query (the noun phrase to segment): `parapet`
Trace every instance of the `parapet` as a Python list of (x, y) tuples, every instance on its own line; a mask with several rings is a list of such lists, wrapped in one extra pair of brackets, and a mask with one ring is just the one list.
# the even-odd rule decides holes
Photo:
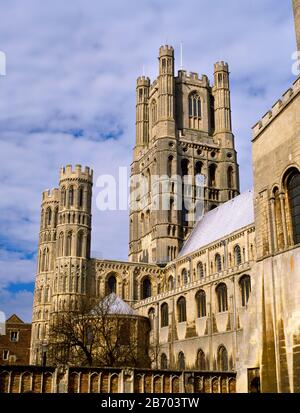
[(229, 72), (229, 68), (228, 63), (227, 63), (223, 61), (219, 61), (221, 62), (216, 62), (214, 65), (214, 72), (222, 71)]
[(287, 90), (282, 96), (262, 118), (252, 127), (253, 137), (252, 142), (258, 136), (267, 125), (271, 123), (271, 122), (289, 103), (300, 91), (300, 78), (299, 76), (293, 84), (292, 87)]
[(146, 87), (150, 87), (150, 79), (149, 77), (141, 76), (137, 78), (137, 87), (142, 87), (140, 86)]
[(57, 188), (53, 188), (52, 190), (48, 189), (42, 192), (42, 203), (47, 202), (58, 202), (59, 200), (59, 189)]
[(160, 47), (159, 52), (159, 57), (165, 56), (169, 56), (174, 57), (174, 48), (172, 46), (166, 45), (164, 45)]
[(65, 165), (67, 166), (61, 168), (60, 175), (60, 180), (71, 179), (79, 179), (87, 181), (92, 182), (93, 178), (93, 170), (91, 169), (87, 166), (83, 168), (81, 165), (77, 164), (74, 169), (73, 169), (72, 165)]
[(178, 73), (178, 79), (182, 80), (183, 82), (184, 80), (191, 81), (195, 81), (201, 83), (202, 86), (207, 86), (209, 85), (209, 81), (207, 76), (203, 74), (199, 78), (199, 74), (195, 72), (188, 72), (184, 70), (179, 70)]

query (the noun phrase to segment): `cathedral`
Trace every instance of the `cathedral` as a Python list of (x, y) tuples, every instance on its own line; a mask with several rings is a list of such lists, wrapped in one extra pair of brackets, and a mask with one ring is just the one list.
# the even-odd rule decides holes
[[(300, 81), (299, 77), (263, 117), (253, 126), (252, 153), (254, 188), (241, 194), (239, 187), (239, 170), (231, 121), (229, 65), (223, 61), (215, 63), (213, 82), (206, 76), (181, 70), (174, 74), (174, 49), (166, 45), (159, 48), (157, 80), (152, 81), (146, 76), (138, 77), (136, 87), (136, 136), (131, 167), (132, 189), (129, 217), (130, 234), (128, 262), (91, 258), (90, 253), (92, 223), (91, 208), (93, 172), (89, 167), (67, 165), (60, 170), (59, 187), (43, 193), (33, 311), (31, 347), (31, 364), (40, 366), (47, 343), (49, 325), (57, 312), (75, 308), (78, 298), (84, 296), (96, 299), (114, 293), (131, 308), (137, 316), (148, 317), (151, 328), (149, 341), (158, 347), (158, 355), (154, 369), (168, 369), (210, 371), (234, 371), (237, 375), (237, 392), (247, 392), (251, 385), (265, 392), (300, 392)], [(293, 0), (297, 45), (300, 51), (300, 0)], [(134, 184), (140, 176), (146, 183), (141, 191), (135, 191)], [(195, 218), (195, 208), (200, 203), (200, 215)]]

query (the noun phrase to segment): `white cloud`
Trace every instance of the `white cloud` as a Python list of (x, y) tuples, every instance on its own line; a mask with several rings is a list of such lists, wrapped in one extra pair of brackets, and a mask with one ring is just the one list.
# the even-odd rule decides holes
[[(36, 251), (39, 225), (41, 191), (57, 185), (60, 165), (80, 163), (91, 166), (95, 172), (95, 178), (102, 173), (117, 174), (118, 166), (129, 166), (135, 133), (135, 80), (145, 66), (146, 74), (154, 78), (157, 74), (157, 55), (159, 46), (167, 42), (175, 46), (177, 57), (179, 43), (183, 42), (184, 68), (206, 74), (212, 79), (213, 63), (221, 59), (229, 61), (231, 72), (233, 123), (240, 166), (241, 186), (243, 190), (252, 185), (250, 128), (281, 94), (291, 81), (291, 55), (295, 46), (291, 6), (289, 2), (280, 2), (276, 0), (228, 1), (191, 0), (188, 4), (182, 0), (133, 0), (126, 2), (119, 0), (73, 0), (72, 4), (55, 0), (49, 2), (12, 0), (5, 5), (5, 13), (0, 26), (0, 47), (7, 55), (7, 76), (0, 78), (0, 239), (2, 247), (2, 286), (10, 282), (34, 280), (35, 265), (32, 259), (24, 259), (24, 254)], [(127, 258), (128, 212), (100, 212), (93, 208), (93, 250), (100, 252), (104, 258)], [(25, 252), (15, 254), (11, 249)], [(72, 136), (78, 130), (80, 137)]]

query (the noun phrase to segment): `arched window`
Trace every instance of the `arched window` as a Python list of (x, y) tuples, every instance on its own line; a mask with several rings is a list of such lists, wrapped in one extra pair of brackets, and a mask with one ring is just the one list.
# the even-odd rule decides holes
[(63, 256), (64, 252), (64, 235), (62, 231), (59, 236), (59, 243), (58, 250), (59, 256)]
[(185, 370), (185, 357), (183, 352), (179, 352), (178, 357), (178, 369), (181, 370)]
[(216, 165), (214, 164), (210, 164), (208, 170), (208, 186), (211, 187), (215, 187), (216, 185)]
[(249, 275), (244, 275), (240, 278), (239, 283), (241, 291), (242, 306), (245, 307), (247, 304), (251, 291), (251, 280)]
[(107, 281), (107, 290), (108, 294), (115, 293), (116, 293), (116, 279), (115, 275), (110, 275)]
[(141, 216), (140, 220), (141, 226), (141, 235), (143, 236), (145, 233), (145, 224), (144, 213), (142, 213)]
[(205, 371), (206, 369), (206, 361), (205, 354), (202, 349), (199, 349), (197, 353), (196, 367), (198, 370)]
[(183, 269), (182, 272), (182, 281), (185, 286), (188, 282), (188, 274), (186, 269)]
[(62, 187), (61, 190), (61, 206), (65, 206), (66, 204), (66, 192), (65, 187)]
[(84, 233), (81, 231), (79, 231), (77, 239), (77, 256), (79, 257), (83, 257), (85, 255), (84, 252), (84, 247), (83, 249), (84, 243)]
[(218, 369), (221, 371), (228, 371), (228, 354), (226, 349), (224, 346), (220, 346), (218, 350)]
[(202, 261), (198, 262), (197, 266), (197, 270), (198, 278), (203, 278), (205, 276), (204, 271), (204, 266), (202, 262), (200, 262)]
[(66, 254), (64, 255), (69, 256), (72, 254), (72, 231), (70, 231), (67, 235), (66, 250)]
[(79, 207), (83, 207), (83, 205), (84, 191), (83, 187), (80, 187), (78, 193), (78, 205)]
[(148, 316), (150, 323), (151, 330), (153, 330), (154, 324), (155, 313), (155, 309), (152, 307), (151, 307), (148, 312)]
[(205, 317), (206, 315), (206, 295), (204, 290), (201, 290), (196, 293), (196, 298), (197, 312), (198, 318)]
[(152, 99), (151, 108), (151, 115), (152, 127), (157, 121), (157, 104), (155, 98), (153, 101)]
[(172, 171), (173, 173), (172, 169), (173, 159), (174, 159), (172, 155), (171, 154), (168, 158), (167, 173), (169, 178), (170, 177), (172, 176)]
[(227, 291), (227, 289), (226, 284), (222, 283), (221, 283), (217, 286), (216, 290), (218, 302), (218, 310), (219, 312), (223, 312), (228, 310)]
[(56, 227), (58, 222), (58, 207), (56, 207), (54, 211), (54, 227)]
[(180, 297), (177, 302), (177, 312), (178, 322), (185, 322), (186, 320), (186, 301), (184, 297)]
[(168, 309), (168, 305), (167, 303), (163, 303), (161, 306), (161, 327), (165, 327), (169, 325), (169, 318)]
[(50, 296), (50, 288), (48, 285), (45, 289), (45, 298), (44, 296), (45, 303), (48, 303)]
[(232, 189), (233, 187), (233, 170), (232, 166), (229, 166), (227, 170), (227, 185), (229, 189)]
[(73, 206), (74, 202), (74, 190), (73, 186), (70, 186), (69, 189), (68, 193), (69, 199), (69, 206)]
[(46, 226), (50, 226), (51, 224), (52, 215), (52, 211), (50, 207), (48, 207), (46, 211)]
[(182, 159), (181, 164), (182, 177), (186, 175), (188, 175), (189, 166), (189, 162), (188, 159)]
[(241, 249), (239, 245), (236, 245), (234, 248), (235, 265), (240, 265), (242, 261), (241, 256)]
[(221, 272), (222, 270), (222, 262), (220, 254), (217, 253), (215, 256), (215, 271), (217, 272)]
[(300, 173), (295, 170), (289, 177), (287, 181), (287, 186), (289, 203), (290, 207), (290, 213), (292, 221), (293, 231), (293, 238), (294, 244), (300, 243)]
[(201, 118), (201, 99), (199, 95), (195, 92), (194, 92), (189, 95), (189, 117)]
[(169, 291), (173, 289), (174, 287), (174, 278), (173, 276), (169, 276), (168, 281), (168, 289)]
[(168, 361), (167, 357), (165, 353), (162, 353), (161, 356), (161, 369), (167, 369), (168, 367)]
[(151, 297), (152, 293), (151, 282), (149, 278), (147, 277), (143, 279), (142, 284), (142, 299), (145, 299)]

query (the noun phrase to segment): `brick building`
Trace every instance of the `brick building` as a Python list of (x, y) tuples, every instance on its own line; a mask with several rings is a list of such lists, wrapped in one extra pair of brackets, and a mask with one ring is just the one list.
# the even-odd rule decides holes
[(30, 348), (31, 328), (31, 324), (25, 323), (14, 313), (6, 322), (6, 328), (5, 335), (0, 336), (0, 365), (16, 364), (19, 365), (28, 365), (29, 363)]

